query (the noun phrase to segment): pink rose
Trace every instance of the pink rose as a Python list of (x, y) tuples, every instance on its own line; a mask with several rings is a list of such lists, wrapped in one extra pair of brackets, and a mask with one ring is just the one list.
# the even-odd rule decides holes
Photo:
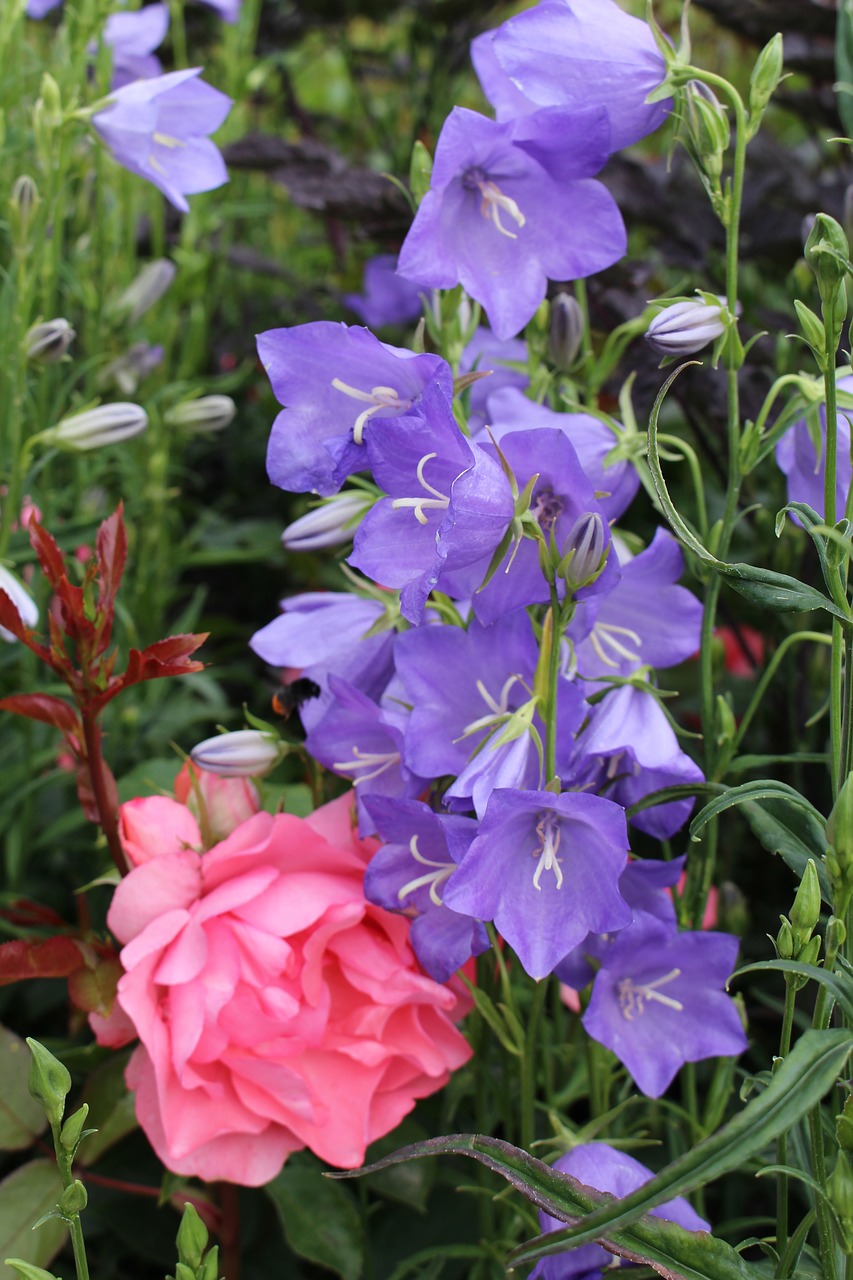
[(140, 797), (121, 805), (119, 812), (119, 835), (129, 866), (138, 866), (155, 857), (189, 848), (200, 851), (224, 839), (242, 823), (260, 810), (258, 791), (247, 778), (221, 778), (185, 763), (175, 781), (175, 799), (163, 796)]
[(328, 1163), (349, 1168), (362, 1164), (367, 1145), (392, 1130), (420, 1098), (439, 1089), (472, 1052), (451, 1019), (465, 1010), (455, 992), (424, 975), (409, 945), (409, 921), (365, 902), (361, 881), (376, 842), (358, 840), (352, 828), (352, 796), (344, 796), (303, 821), (291, 815), (255, 814), (205, 855), (188, 848), (165, 852), (133, 869), (117, 888), (107, 921), (124, 945), (117, 1001), (136, 1027), (141, 1042), (128, 1065), (127, 1082), (136, 1093), (137, 1116), (162, 1162), (176, 1173), (257, 1186), (275, 1177), (290, 1152), (307, 1146)]
[(184, 763), (176, 778), (174, 786), (176, 799), (187, 807), (210, 837), (208, 843), (212, 844), (224, 839), (241, 823), (260, 810), (261, 804), (257, 788), (248, 777), (221, 777), (207, 770), (197, 768), (189, 761)]

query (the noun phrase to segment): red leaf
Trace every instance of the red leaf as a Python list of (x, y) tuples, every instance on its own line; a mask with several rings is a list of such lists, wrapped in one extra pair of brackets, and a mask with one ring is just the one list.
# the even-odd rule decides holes
[(204, 669), (205, 664), (188, 658), (206, 641), (209, 633), (173, 636), (154, 643), (143, 650), (130, 649), (126, 671), (98, 698), (94, 698), (90, 705), (100, 708), (124, 689), (145, 680), (194, 673)]
[[(76, 781), (78, 798), (87, 820), (96, 823), (101, 823), (101, 816), (97, 804), (88, 761), (78, 757), (76, 764)], [(101, 760), (101, 767), (104, 775), (108, 804), (112, 814), (117, 815), (119, 802), (117, 787), (114, 776), (105, 761)]]
[(12, 901), (9, 906), (0, 910), (0, 917), (12, 924), (22, 928), (56, 926), (63, 927), (65, 923), (64, 919), (52, 909), (41, 904), (25, 898), (20, 898)]
[(56, 936), (40, 942), (31, 942), (23, 940), (15, 940), (0, 945), (0, 987), (19, 980), (41, 977), (67, 977), (87, 964), (85, 945), (68, 936)]
[(82, 731), (81, 723), (78, 714), (70, 704), (59, 698), (50, 695), (37, 693), (28, 695), (14, 695), (0, 700), (0, 710), (6, 710), (53, 726), (65, 733), (70, 733), (79, 737)]
[(43, 571), (55, 592), (59, 593), (63, 583), (67, 583), (64, 558), (60, 549), (51, 535), (38, 521), (33, 514), (29, 520), (30, 541), (37, 555)]
[(127, 553), (127, 539), (123, 516), (123, 504), (119, 503), (117, 510), (101, 524), (97, 536), (96, 548), (98, 567), (99, 589), (98, 602), (99, 610), (107, 613), (111, 624), (115, 598), (123, 576)]

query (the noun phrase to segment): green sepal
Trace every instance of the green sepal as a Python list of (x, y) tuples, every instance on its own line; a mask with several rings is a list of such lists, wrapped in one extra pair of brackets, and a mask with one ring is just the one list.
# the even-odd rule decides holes
[(409, 172), (409, 183), (416, 205), (419, 205), (430, 187), (433, 164), (433, 159), (428, 149), (420, 140), (416, 140), (413, 147)]
[(191, 1202), (186, 1201), (176, 1239), (179, 1261), (187, 1265), (195, 1272), (200, 1267), (209, 1239), (208, 1230)]
[(56, 1130), (61, 1123), (65, 1107), (65, 1100), (71, 1088), (71, 1077), (66, 1067), (60, 1061), (35, 1039), (28, 1037), (27, 1042), (31, 1052), (32, 1058), (29, 1076), (29, 1088), (31, 1095), (43, 1105), (52, 1128)]

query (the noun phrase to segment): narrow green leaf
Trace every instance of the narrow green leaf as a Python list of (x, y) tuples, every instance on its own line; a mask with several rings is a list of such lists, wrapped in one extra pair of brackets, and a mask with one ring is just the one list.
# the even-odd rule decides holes
[[(853, 97), (850, 96), (849, 87), (853, 79), (853, 0), (839, 0), (836, 34), (835, 63), (836, 80), (840, 83), (836, 85), (836, 105), (847, 136), (853, 136)], [(839, 91), (841, 83), (848, 86), (848, 92)]]
[[(722, 795), (709, 802), (692, 820), (689, 830), (691, 838), (695, 839), (702, 827), (726, 810), (750, 802), (772, 800), (784, 800), (793, 808), (811, 816), (818, 825), (823, 823), (822, 815), (796, 790), (786, 784), (770, 780), (758, 780), (745, 783), (729, 789)], [(825, 843), (818, 853), (810, 852), (808, 856), (822, 858), (825, 848)]]
[(816, 966), (791, 960), (782, 959), (753, 963), (736, 970), (730, 981), (750, 972), (767, 971), (776, 971), (787, 972), (803, 976), (824, 986), (843, 1009), (849, 1018), (853, 1021), (853, 978), (842, 972), (832, 972)]
[(831, 904), (831, 892), (823, 858), (827, 845), (824, 820), (782, 796), (771, 798), (749, 800), (741, 806), (741, 812), (756, 837), (767, 850), (778, 855), (801, 879), (809, 859), (814, 860), (824, 902)]
[(278, 1176), (264, 1187), (276, 1210), (289, 1246), (297, 1255), (332, 1271), (345, 1280), (359, 1280), (363, 1269), (364, 1243), (359, 1215), (350, 1194), (333, 1182), (323, 1178), (319, 1163), (303, 1156), (288, 1162)]
[(725, 578), (730, 586), (751, 602), (774, 612), (809, 612), (821, 608), (841, 620), (849, 621), (849, 616), (818, 590), (803, 583), (793, 577), (743, 563), (731, 564), (715, 561), (712, 567)]
[[(47, 1266), (63, 1244), (67, 1234), (67, 1224), (60, 1218), (45, 1223), (38, 1231), (33, 1231), (33, 1224), (57, 1203), (62, 1193), (63, 1187), (55, 1162), (46, 1158), (26, 1163), (0, 1182), (0, 1258), (13, 1257), (38, 1267)], [(0, 1269), (1, 1280), (12, 1280), (12, 1272)]]

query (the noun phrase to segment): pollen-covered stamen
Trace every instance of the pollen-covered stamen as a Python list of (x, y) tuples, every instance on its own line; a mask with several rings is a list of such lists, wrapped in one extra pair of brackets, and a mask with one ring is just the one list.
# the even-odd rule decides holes
[[(368, 752), (363, 752), (355, 745), (353, 751), (353, 757), (350, 761), (333, 763), (331, 767), (339, 772), (351, 775), (356, 786), (367, 781), (371, 781), (396, 764), (400, 762), (401, 757), (399, 752), (378, 753)], [(367, 770), (359, 776), (360, 770)]]
[(418, 835), (414, 834), (411, 838), (409, 848), (413, 858), (421, 864), (435, 869), (408, 882), (398, 892), (398, 897), (401, 902), (406, 896), (422, 886), (429, 884), (429, 896), (434, 905), (441, 906), (442, 900), (438, 893), (438, 886), (444, 882), (454, 871), (455, 865), (452, 861), (448, 863), (432, 861), (421, 854), (418, 849)]
[(521, 229), (527, 220), (516, 202), (504, 193), (498, 185), (478, 165), (467, 170), (462, 178), (462, 185), (467, 190), (480, 192), (482, 199), (480, 208), (483, 216), (492, 221), (497, 230), (503, 235), (509, 238), (517, 238), (516, 233), (505, 227), (501, 221), (501, 212), (506, 213)]
[(560, 889), (563, 882), (563, 876), (560, 868), (561, 860), (556, 857), (561, 842), (561, 828), (559, 820), (553, 813), (545, 813), (536, 826), (536, 831), (540, 844), (531, 852), (534, 857), (538, 855), (538, 862), (533, 878), (534, 888), (541, 890), (540, 879), (543, 871), (553, 871), (556, 879), (556, 888)]
[(510, 692), (516, 682), (521, 682), (521, 677), (515, 673), (505, 681), (497, 700), (490, 694), (481, 678), (476, 681), (476, 687), (489, 709), (490, 713), (468, 724), (461, 737), (469, 736), (485, 728), (494, 726), (506, 719), (512, 714), (508, 704)]
[(645, 1010), (645, 1001), (650, 1000), (679, 1012), (683, 1011), (683, 1003), (676, 999), (660, 992), (659, 988), (677, 979), (681, 974), (680, 968), (674, 968), (670, 972), (651, 982), (635, 984), (631, 978), (623, 978), (617, 985), (617, 992), (619, 1007), (625, 1019), (631, 1021), (635, 1015), (642, 1015)]
[(363, 442), (363, 433), (369, 418), (383, 409), (406, 410), (411, 406), (411, 399), (403, 398), (393, 387), (377, 386), (366, 392), (347, 384), (338, 378), (333, 378), (331, 386), (356, 400), (372, 406), (359, 414), (354, 424), (353, 431), (354, 442), (360, 446)]
[(434, 452), (423, 455), (418, 465), (416, 475), (421, 486), (431, 497), (396, 498), (392, 502), (392, 508), (397, 509), (411, 508), (416, 519), (420, 524), (425, 525), (429, 522), (425, 511), (429, 509), (446, 509), (449, 505), (449, 498), (427, 482), (424, 476), (424, 468), (426, 463), (438, 455)]
[[(607, 665), (615, 668), (619, 667), (621, 661), (637, 662), (641, 661), (639, 650), (641, 646), (641, 638), (637, 633), (628, 628), (606, 623), (597, 622), (590, 633), (591, 642), (600, 660)], [(633, 652), (618, 637), (624, 637), (636, 646), (638, 652)], [(604, 646), (616, 655), (616, 659), (609, 657)]]

